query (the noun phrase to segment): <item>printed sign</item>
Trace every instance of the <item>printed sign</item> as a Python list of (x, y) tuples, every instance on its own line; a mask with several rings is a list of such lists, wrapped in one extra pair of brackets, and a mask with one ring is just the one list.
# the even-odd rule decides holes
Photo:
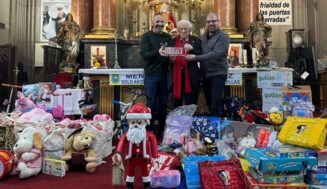
[(260, 71), (258, 72), (257, 73), (257, 78), (258, 88), (280, 88), (284, 86), (291, 86), (293, 83), (293, 78), (292, 80), (293, 75), (292, 72), (280, 71)]
[(186, 50), (184, 48), (180, 47), (165, 47), (165, 52), (167, 55), (176, 56), (185, 56), (186, 52)]
[(242, 83), (242, 73), (230, 73), (229, 75), (228, 73), (227, 79), (225, 84), (228, 85), (242, 85), (243, 81)]
[(259, 3), (259, 12), (263, 14), (265, 22), (270, 25), (292, 25), (292, 0), (260, 0)]
[(282, 105), (282, 91), (281, 89), (271, 88), (263, 88), (262, 91), (262, 100), (263, 104), (262, 111), (265, 112), (269, 112), (270, 108), (274, 107), (278, 107)]
[(143, 85), (144, 83), (144, 74), (110, 74), (109, 77), (110, 85)]

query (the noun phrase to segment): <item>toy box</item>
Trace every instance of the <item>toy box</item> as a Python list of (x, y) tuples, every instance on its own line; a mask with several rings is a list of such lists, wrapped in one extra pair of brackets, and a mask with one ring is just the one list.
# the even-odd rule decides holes
[(317, 150), (317, 155), (318, 153), (317, 157), (318, 161), (318, 166), (327, 166), (327, 149), (322, 149), (324, 150)]
[(61, 177), (65, 176), (65, 166), (66, 162), (62, 160), (60, 160), (49, 158), (44, 158), (43, 161), (42, 173), (52, 175)]
[(200, 177), (198, 165), (199, 162), (210, 161), (220, 161), (225, 160), (225, 157), (223, 156), (190, 156), (185, 158), (184, 158), (182, 162), (184, 162), (184, 169), (186, 180), (186, 184), (188, 189), (200, 189), (201, 187), (200, 181)]
[(294, 145), (312, 149), (323, 149), (325, 143), (327, 131), (326, 127), (327, 125), (327, 119), (319, 118), (302, 118), (288, 117), (278, 136), (278, 138), (280, 142)]
[(312, 95), (310, 86), (306, 85), (302, 86), (286, 86), (282, 87), (282, 96), (283, 102), (289, 103), (287, 102), (289, 102), (293, 99), (299, 100), (312, 102)]
[(308, 188), (306, 184), (304, 183), (287, 184), (283, 183), (278, 184), (270, 183), (259, 183), (253, 178), (249, 172), (246, 172), (247, 179), (249, 184), (249, 189), (275, 189), (273, 188), (280, 189), (306, 189)]
[(192, 123), (192, 127), (191, 129), (197, 132), (201, 133), (202, 137), (208, 137), (213, 141), (221, 137), (219, 136), (220, 132), (220, 118), (218, 117), (214, 117), (198, 116), (194, 116), (193, 119)]
[(167, 188), (175, 188), (180, 185), (181, 177), (180, 172), (177, 170), (159, 170), (161, 171), (156, 171), (152, 173), (151, 178), (151, 187), (154, 188), (164, 187)]
[(315, 151), (299, 147), (291, 146), (284, 146), (280, 147), (269, 147), (269, 152), (277, 156), (278, 157), (284, 158), (299, 157), (304, 157), (315, 156), (315, 158), (317, 154)]
[(253, 167), (264, 172), (281, 171), (296, 171), (311, 170), (313, 167), (317, 165), (317, 158), (315, 157), (302, 157), (282, 158), (278, 157), (270, 153), (264, 148), (247, 148), (245, 151), (245, 158), (250, 162), (252, 167)]
[(258, 183), (303, 183), (304, 179), (304, 172), (295, 171), (291, 172), (272, 173), (262, 172), (250, 166), (249, 171), (253, 178), (255, 178)]
[(313, 171), (308, 171), (305, 177), (305, 179), (306, 183), (310, 184), (323, 185), (327, 185), (327, 173), (325, 172), (319, 172), (315, 170), (311, 170)]

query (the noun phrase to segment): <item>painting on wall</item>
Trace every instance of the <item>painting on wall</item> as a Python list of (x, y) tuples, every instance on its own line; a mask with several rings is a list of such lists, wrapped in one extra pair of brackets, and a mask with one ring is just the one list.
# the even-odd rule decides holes
[(91, 63), (91, 67), (95, 67), (97, 68), (101, 67), (102, 68), (106, 67), (106, 45), (92, 45), (91, 48), (91, 58), (90, 56)]
[(40, 41), (48, 41), (54, 39), (54, 38), (58, 32), (61, 25), (65, 20), (66, 16), (71, 10), (71, 0), (41, 0), (41, 15), (42, 13), (41, 22), (41, 30)]
[(231, 43), (229, 46), (228, 55), (228, 62), (230, 67), (232, 67), (239, 66), (239, 65), (242, 61), (242, 44), (235, 43)]

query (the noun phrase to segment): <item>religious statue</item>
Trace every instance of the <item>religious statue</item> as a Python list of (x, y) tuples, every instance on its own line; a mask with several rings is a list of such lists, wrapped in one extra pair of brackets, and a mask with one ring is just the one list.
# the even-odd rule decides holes
[(73, 17), (71, 13), (68, 13), (66, 18), (59, 30), (59, 32), (56, 37), (56, 40), (59, 45), (61, 45), (64, 52), (64, 58), (59, 68), (63, 68), (65, 70), (70, 70), (70, 72), (72, 72), (78, 67), (78, 63), (76, 61), (79, 51), (79, 41), (81, 36), (80, 29), (79, 25), (73, 20)]
[(272, 29), (271, 28), (265, 21), (264, 23), (264, 18), (262, 14), (260, 13), (256, 16), (256, 20), (251, 23), (248, 32), (248, 37), (250, 45), (252, 49), (252, 51), (256, 51), (257, 52), (252, 54), (254, 54), (253, 59), (254, 65), (257, 61), (257, 59), (259, 60), (259, 64), (263, 65), (268, 63), (268, 48), (269, 44), (268, 43), (267, 38), (271, 36)]

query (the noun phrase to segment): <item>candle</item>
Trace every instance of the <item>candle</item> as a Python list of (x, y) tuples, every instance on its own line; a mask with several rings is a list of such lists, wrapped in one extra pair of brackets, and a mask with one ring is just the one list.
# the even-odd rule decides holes
[(96, 48), (96, 55), (99, 56), (99, 48)]
[(247, 51), (245, 48), (243, 51), (243, 62), (246, 66), (247, 64)]
[(257, 49), (256, 48), (252, 48), (252, 58), (253, 64), (256, 64), (257, 62)]

